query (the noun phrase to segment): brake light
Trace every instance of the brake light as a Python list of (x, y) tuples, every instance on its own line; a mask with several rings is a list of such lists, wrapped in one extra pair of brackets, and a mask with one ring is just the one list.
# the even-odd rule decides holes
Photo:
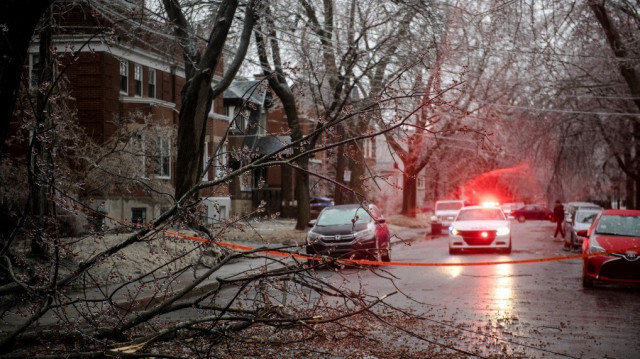
[(481, 237), (484, 238), (488, 238), (488, 232), (484, 231), (482, 232), (481, 233)]

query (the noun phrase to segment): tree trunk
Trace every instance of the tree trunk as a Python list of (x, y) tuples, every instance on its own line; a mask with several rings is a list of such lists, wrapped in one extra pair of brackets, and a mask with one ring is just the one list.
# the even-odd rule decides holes
[[(282, 66), (278, 40), (276, 34), (275, 27), (270, 16), (269, 7), (264, 8), (266, 14), (265, 21), (266, 31), (269, 35), (270, 39), (273, 64), (276, 70), (272, 72), (267, 51), (267, 46), (265, 40), (260, 31), (255, 31), (255, 36), (258, 49), (258, 54), (263, 72), (267, 79), (270, 86), (281, 101), (287, 120), (288, 127), (291, 131), (291, 138), (292, 142), (300, 141), (303, 137), (302, 131), (294, 94), (288, 84), (287, 79), (282, 72)], [(307, 227), (310, 217), (309, 175), (306, 171), (308, 168), (308, 156), (302, 156), (296, 160), (296, 164), (302, 170), (296, 169), (295, 174), (295, 193), (297, 205), (297, 216), (296, 229), (303, 230)], [(292, 148), (294, 157), (298, 156), (306, 149), (304, 145), (298, 144)]]
[[(335, 182), (345, 185), (349, 185), (344, 182), (344, 172), (347, 167), (346, 160), (344, 154), (344, 145), (340, 145), (337, 149), (336, 170)], [(349, 203), (345, 199), (345, 189), (340, 186), (336, 185), (334, 191), (334, 203), (337, 205)]]
[(609, 44), (615, 56), (619, 59), (618, 63), (618, 67), (621, 75), (625, 81), (633, 97), (633, 101), (638, 109), (640, 109), (640, 77), (633, 66), (638, 62), (629, 58), (629, 54), (626, 48), (618, 30), (608, 15), (604, 2), (598, 1), (588, 1), (589, 5), (602, 28)]
[(45, 12), (40, 34), (38, 74), (38, 88), (42, 87), (43, 91), (36, 90), (36, 96), (37, 104), (35, 116), (35, 126), (29, 153), (32, 175), (29, 182), (31, 189), (31, 212), (33, 216), (34, 233), (31, 242), (31, 254), (40, 257), (45, 257), (47, 253), (47, 248), (45, 240), (45, 236), (48, 218), (50, 213), (49, 208), (50, 202), (48, 197), (53, 179), (53, 167), (51, 153), (51, 132), (53, 128), (48, 110), (49, 106), (48, 92), (44, 92), (53, 82), (53, 61), (51, 51), (52, 40), (51, 21), (51, 8)]
[(366, 195), (366, 187), (363, 181), (365, 170), (365, 162), (364, 155), (362, 151), (362, 140), (358, 140), (349, 145), (349, 153), (348, 162), (350, 173), (351, 171), (349, 185), (351, 189), (348, 193), (348, 203), (359, 203), (368, 198), (362, 197)]
[[(303, 231), (307, 227), (310, 217), (309, 175), (306, 171), (308, 168), (308, 156), (302, 156), (295, 162), (302, 170), (295, 169), (295, 193), (297, 205), (297, 220), (295, 228)], [(298, 141), (303, 137), (294, 96), (287, 84), (279, 81), (274, 76), (268, 76), (269, 83), (282, 102), (286, 116), (287, 116), (288, 126), (291, 130), (291, 138), (292, 142)], [(302, 145), (293, 147), (293, 155), (296, 156), (302, 152)]]
[[(193, 77), (188, 79), (182, 92), (182, 103), (179, 116), (178, 135), (178, 152), (176, 168), (176, 200), (180, 201), (200, 180), (203, 168), (202, 158), (203, 156), (206, 125), (213, 98), (217, 94), (212, 91), (211, 84), (213, 75), (220, 60), (226, 39), (238, 5), (238, 1), (224, 1), (220, 7), (216, 16), (215, 26), (211, 33), (205, 50), (199, 65), (194, 71)], [(186, 43), (182, 50), (189, 51)], [(167, 9), (170, 9), (170, 4), (165, 2)], [(195, 53), (190, 58), (198, 58)], [(220, 89), (220, 93), (224, 90)]]
[[(624, 178), (625, 178), (625, 204), (626, 208), (631, 209), (635, 207), (635, 180), (630, 175), (626, 174)], [(631, 149), (625, 149), (624, 156), (624, 160), (625, 164), (629, 169), (633, 169), (634, 165), (632, 161)]]
[(408, 168), (406, 168), (403, 174), (403, 189), (402, 214), (409, 217), (415, 217), (416, 213), (415, 209), (417, 200), (417, 180), (416, 182), (417, 175), (413, 170), (412, 166)]
[(2, 161), (4, 153), (4, 146), (13, 112), (28, 49), (32, 35), (39, 20), (54, 0), (2, 0), (0, 4), (0, 23), (3, 27), (0, 42), (0, 165)]

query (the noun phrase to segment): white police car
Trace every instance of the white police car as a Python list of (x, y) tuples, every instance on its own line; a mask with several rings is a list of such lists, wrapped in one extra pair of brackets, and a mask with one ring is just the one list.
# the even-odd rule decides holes
[(511, 253), (512, 245), (510, 229), (510, 223), (500, 207), (494, 204), (485, 204), (480, 206), (468, 206), (462, 208), (449, 228), (449, 254), (457, 254), (470, 249), (494, 250), (507, 254)]

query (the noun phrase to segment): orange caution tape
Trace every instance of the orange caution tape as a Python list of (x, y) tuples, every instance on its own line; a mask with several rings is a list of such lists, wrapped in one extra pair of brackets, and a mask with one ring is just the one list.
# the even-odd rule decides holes
[[(508, 264), (518, 264), (547, 262), (573, 259), (624, 252), (632, 250), (640, 250), (640, 247), (634, 247), (619, 251), (609, 251), (585, 254), (584, 253), (564, 256), (515, 260), (497, 261), (469, 262), (456, 263), (448, 262), (399, 262), (391, 261), (387, 262), (379, 261), (351, 259), (343, 259), (327, 257), (321, 257), (283, 251), (263, 249), (258, 251), (270, 255), (310, 260), (315, 260), (321, 262), (335, 262), (343, 264), (354, 264), (376, 266), (393, 266), (416, 267), (442, 267), (465, 266), (482, 266)], [(249, 246), (219, 241), (214, 241), (199, 237), (188, 235), (166, 230), (164, 230), (165, 233), (177, 237), (185, 238), (204, 243), (210, 243), (233, 249), (244, 251), (254, 251), (259, 248)], [(123, 219), (119, 219), (104, 213), (98, 212), (89, 208), (88, 210), (92, 212), (121, 223), (138, 225)]]

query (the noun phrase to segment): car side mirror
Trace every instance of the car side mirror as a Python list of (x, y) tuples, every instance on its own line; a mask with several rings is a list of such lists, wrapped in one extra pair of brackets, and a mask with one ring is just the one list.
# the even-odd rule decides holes
[(317, 221), (316, 219), (309, 221), (307, 226), (310, 228), (314, 227)]
[(576, 232), (577, 236), (584, 237), (588, 237), (588, 230), (584, 229), (582, 230), (580, 230)]

